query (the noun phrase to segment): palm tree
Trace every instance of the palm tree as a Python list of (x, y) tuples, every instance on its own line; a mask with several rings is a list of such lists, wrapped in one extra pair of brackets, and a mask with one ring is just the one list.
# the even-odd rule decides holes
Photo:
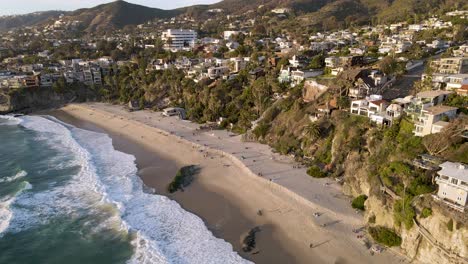
[(321, 134), (321, 130), (320, 126), (316, 123), (311, 123), (307, 125), (306, 125), (304, 130), (306, 135), (312, 140), (318, 139), (319, 138)]

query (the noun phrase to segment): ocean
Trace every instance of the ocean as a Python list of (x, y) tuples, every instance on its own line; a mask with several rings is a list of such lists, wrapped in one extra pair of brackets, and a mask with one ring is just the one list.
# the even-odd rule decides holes
[(198, 216), (184, 210), (180, 205), (164, 196), (158, 195), (143, 185), (138, 174), (134, 156), (114, 150), (110, 137), (105, 134), (80, 129), (48, 116), (24, 116), (20, 117), (0, 116), (0, 264), (55, 263), (207, 263), (249, 263), (235, 252), (229, 243), (213, 236)]

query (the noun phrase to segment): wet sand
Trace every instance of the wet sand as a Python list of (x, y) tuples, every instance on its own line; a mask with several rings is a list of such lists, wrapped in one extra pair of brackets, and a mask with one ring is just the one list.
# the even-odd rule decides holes
[[(144, 146), (121, 134), (111, 130), (107, 130), (93, 123), (81, 120), (60, 110), (45, 113), (53, 116), (62, 121), (80, 128), (97, 132), (108, 134), (112, 139), (115, 149), (135, 156), (139, 174), (145, 185), (155, 189), (157, 193), (165, 195), (178, 202), (185, 209), (201, 217), (209, 229), (217, 237), (222, 238), (232, 244), (235, 251), (245, 258), (258, 263), (296, 263), (295, 257), (284, 248), (280, 239), (275, 237), (276, 230), (275, 226), (261, 219), (256, 212), (250, 212), (249, 215), (259, 219), (253, 221), (249, 219), (232, 200), (235, 197), (227, 197), (226, 193), (219, 193), (206, 187), (197, 179), (183, 192), (172, 194), (167, 192), (166, 187), (172, 180), (179, 168), (184, 165), (165, 157), (164, 153), (159, 153)], [(261, 226), (261, 232), (257, 233), (256, 239), (257, 245), (256, 249), (249, 253), (242, 252), (241, 240), (249, 230), (257, 226)]]
[[(387, 252), (373, 256), (355, 237), (351, 230), (359, 221), (355, 214), (350, 214), (344, 206), (338, 209), (331, 206), (325, 207), (312, 203), (272, 181), (268, 181), (253, 174), (241, 161), (229, 154), (184, 139), (157, 127), (159, 114), (145, 111), (146, 118), (154, 118), (151, 125), (132, 118), (133, 113), (124, 113), (117, 109), (120, 106), (85, 104), (67, 106), (61, 109), (47, 113), (63, 121), (85, 129), (107, 133), (113, 140), (114, 147), (118, 150), (135, 156), (140, 176), (146, 185), (178, 202), (185, 209), (201, 217), (214, 235), (231, 243), (234, 249), (242, 256), (257, 263), (399, 263), (401, 258)], [(202, 169), (192, 183), (185, 191), (172, 194), (166, 193), (166, 187), (175, 175), (178, 169), (187, 165), (197, 165)], [(257, 235), (257, 247), (251, 252), (242, 252), (241, 240), (248, 231), (258, 226), (262, 229)], [(318, 200), (324, 204), (340, 202), (334, 195), (328, 195), (333, 197)], [(324, 190), (320, 183), (315, 189), (319, 195), (325, 195), (335, 189)], [(315, 220), (312, 214), (319, 209), (325, 215)], [(257, 161), (254, 165), (260, 167), (276, 161)], [(240, 143), (224, 141), (225, 145), (232, 144), (239, 145)], [(264, 212), (261, 216), (257, 214), (258, 210)], [(324, 227), (320, 222), (327, 223)]]

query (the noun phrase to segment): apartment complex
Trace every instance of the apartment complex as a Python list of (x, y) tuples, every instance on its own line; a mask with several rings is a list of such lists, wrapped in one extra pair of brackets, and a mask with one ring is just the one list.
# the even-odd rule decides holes
[(194, 30), (174, 29), (168, 29), (162, 33), (161, 39), (166, 42), (165, 48), (172, 51), (176, 51), (193, 48), (195, 46), (195, 42), (197, 38), (197, 34)]
[(468, 57), (450, 57), (448, 58), (442, 58), (435, 60), (431, 62), (431, 66), (434, 70), (435, 73), (442, 74), (453, 74), (468, 73)]

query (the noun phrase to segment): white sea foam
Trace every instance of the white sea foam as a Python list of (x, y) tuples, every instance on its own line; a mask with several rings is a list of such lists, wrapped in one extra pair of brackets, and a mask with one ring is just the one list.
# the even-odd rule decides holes
[(113, 204), (118, 211), (117, 217), (108, 219), (114, 224), (119, 221), (120, 228), (136, 233), (136, 237), (133, 241), (135, 252), (129, 263), (248, 263), (233, 250), (231, 245), (223, 240), (215, 237), (206, 227), (200, 218), (182, 209), (180, 205), (166, 197), (143, 192), (143, 183), (137, 175), (137, 170), (134, 157), (115, 150), (112, 145), (112, 141), (107, 135), (83, 130), (67, 126), (54, 119), (50, 120), (40, 117), (24, 117), (21, 123), (24, 127), (46, 134), (50, 134), (49, 141), (51, 145), (61, 150), (71, 152), (76, 156), (75, 163), (69, 166), (81, 165), (81, 170), (67, 185), (44, 192), (28, 192), (22, 195), (15, 203), (21, 205), (14, 209), (13, 222), (17, 223), (9, 228), (13, 232), (32, 224), (39, 219), (46, 219), (52, 215), (59, 214), (67, 214), (71, 216), (82, 210), (75, 209), (85, 207), (91, 209), (107, 204)]
[(8, 229), (10, 225), (10, 224), (13, 214), (12, 210), (10, 208), (11, 205), (16, 199), (23, 191), (32, 189), (32, 185), (29, 182), (25, 181), (22, 184), (20, 188), (13, 196), (7, 197), (2, 200), (0, 200), (0, 237), (3, 235), (4, 231)]
[(13, 176), (2, 178), (0, 178), (0, 183), (11, 182), (22, 178), (26, 176), (27, 176), (27, 172), (23, 170), (20, 171), (16, 174)]
[(0, 125), (17, 125), (21, 123), (21, 119), (18, 118), (11, 115), (0, 115), (0, 120), (1, 118), (2, 122), (0, 122)]

